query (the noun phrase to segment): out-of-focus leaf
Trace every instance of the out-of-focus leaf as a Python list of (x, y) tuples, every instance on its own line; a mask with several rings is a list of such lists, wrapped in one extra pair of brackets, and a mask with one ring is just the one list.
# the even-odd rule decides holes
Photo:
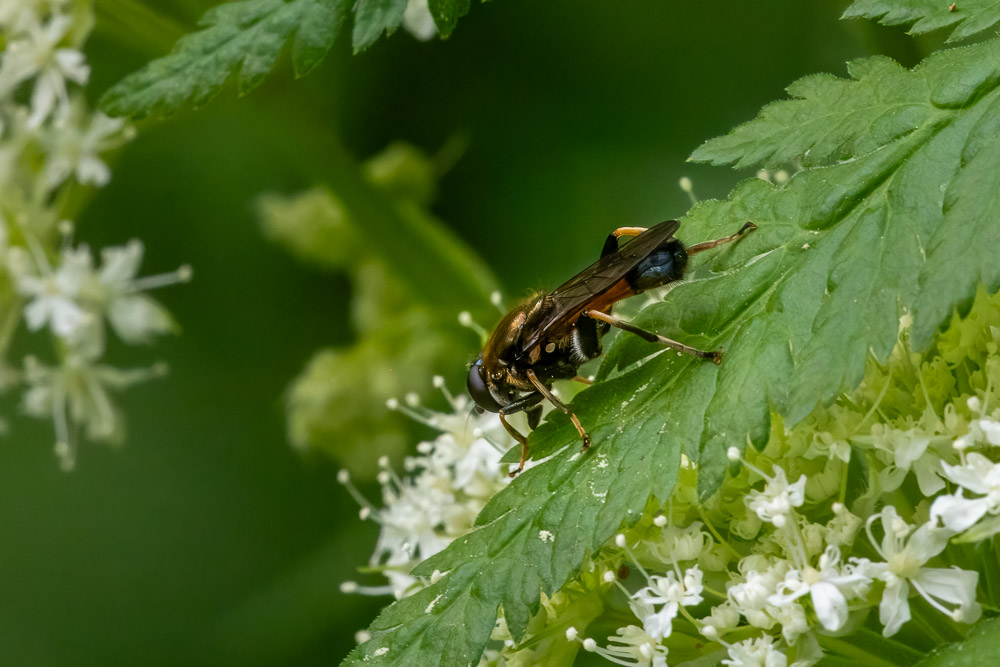
[(977, 624), (964, 641), (951, 644), (939, 650), (924, 660), (918, 663), (917, 667), (979, 667), (995, 664), (1000, 651), (1000, 619), (993, 618), (984, 620)]
[(358, 0), (355, 9), (355, 21), (353, 31), (353, 45), (356, 53), (367, 48), (379, 38), (383, 32), (390, 34), (398, 28), (402, 21), (407, 5), (407, 0)]
[(231, 75), (238, 72), (238, 90), (242, 96), (260, 85), (273, 66), (284, 46), (293, 36), (292, 61), (296, 76), (303, 76), (317, 66), (332, 45), (347, 7), (346, 0), (241, 0), (220, 5), (206, 12), (198, 24), (203, 28), (180, 39), (169, 55), (152, 61), (108, 90), (101, 101), (102, 108), (111, 115), (138, 118), (150, 116), (162, 117), (174, 114), (186, 104), (198, 107), (214, 98)]
[[(288, 395), (289, 435), (294, 446), (304, 449), (319, 449), (342, 459), (359, 477), (374, 474), (378, 457), (403, 453), (409, 424), (386, 408), (387, 399), (425, 391), (433, 374), (456, 375), (463, 367), (472, 333), (458, 325), (458, 306), (448, 309), (443, 295), (412, 288), (414, 280), (370, 237), (370, 226), (355, 217), (338, 195), (320, 187), (292, 196), (269, 194), (260, 198), (258, 205), (265, 234), (305, 261), (345, 271), (352, 282), (351, 324), (359, 339), (353, 345), (319, 351), (293, 383)], [(415, 147), (399, 142), (367, 161), (362, 168), (367, 186), (387, 198), (403, 226), (426, 242), (425, 260), (436, 265), (441, 272), (446, 264), (438, 254), (450, 253), (453, 267), (466, 273), (460, 277), (478, 284), (495, 285), (495, 280), (476, 255), (457, 243), (446, 228), (424, 211), (436, 188), (437, 166)]]
[(429, 9), (441, 36), (445, 38), (449, 37), (453, 31), (457, 23), (458, 19), (467, 14), (470, 7), (470, 0), (429, 0), (428, 5)]
[(920, 34), (939, 29), (955, 26), (949, 37), (949, 41), (961, 40), (991, 27), (1000, 21), (1000, 4), (994, 0), (960, 0), (945, 2), (937, 0), (855, 0), (842, 16), (846, 18), (857, 18), (861, 17), (876, 20), (885, 25), (913, 24), (910, 28), (911, 33)]

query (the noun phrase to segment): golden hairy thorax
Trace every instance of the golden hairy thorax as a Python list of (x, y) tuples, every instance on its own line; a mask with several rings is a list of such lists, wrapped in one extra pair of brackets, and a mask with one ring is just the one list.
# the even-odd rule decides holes
[(497, 384), (507, 382), (524, 391), (530, 391), (532, 387), (530, 381), (519, 373), (512, 373), (514, 357), (520, 350), (523, 335), (531, 329), (530, 325), (544, 313), (544, 305), (547, 292), (539, 292), (523, 300), (506, 315), (495, 328), (484, 348), (483, 356), (485, 373), (492, 382)]
[[(574, 328), (583, 311), (571, 314), (558, 327), (551, 330), (529, 351), (526, 359), (522, 358), (515, 363), (515, 357), (521, 353), (523, 341), (551, 309), (551, 305), (548, 292), (537, 292), (520, 302), (498, 323), (484, 348), (484, 371), (494, 384), (507, 383), (523, 391), (532, 391), (533, 387), (530, 381), (524, 374), (527, 368), (539, 361), (544, 352), (552, 353), (570, 348)], [(633, 293), (627, 282), (622, 280), (587, 304), (587, 309), (610, 313), (615, 302)]]

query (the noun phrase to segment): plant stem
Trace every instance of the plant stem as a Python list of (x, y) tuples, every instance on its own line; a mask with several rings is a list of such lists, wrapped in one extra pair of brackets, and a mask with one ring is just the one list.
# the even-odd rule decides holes
[(738, 560), (743, 557), (727, 540), (723, 539), (714, 526), (708, 518), (704, 508), (699, 508), (699, 515), (710, 532), (720, 544), (724, 545), (736, 558)]
[(860, 664), (869, 667), (900, 667), (897, 663), (892, 662), (883, 659), (842, 639), (838, 638), (819, 635), (818, 638), (820, 644), (823, 648), (837, 653), (845, 657), (858, 660)]
[(189, 31), (189, 28), (177, 21), (135, 0), (96, 0), (95, 9), (100, 19), (96, 26), (122, 42), (138, 48), (144, 53), (167, 52), (179, 38)]

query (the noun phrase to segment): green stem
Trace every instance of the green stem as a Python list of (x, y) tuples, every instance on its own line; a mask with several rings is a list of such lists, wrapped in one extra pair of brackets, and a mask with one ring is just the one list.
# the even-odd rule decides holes
[[(841, 478), (839, 487), (838, 500), (842, 505), (846, 505), (846, 499), (848, 479), (849, 475), (850, 461), (843, 463)], [(852, 455), (853, 453), (853, 447), (852, 449)]]
[(16, 299), (11, 305), (6, 317), (0, 330), (0, 360), (5, 359), (7, 351), (19, 324), (22, 311), (22, 303), (20, 299)]
[(98, 16), (97, 29), (112, 36), (117, 40), (145, 53), (160, 53), (169, 51), (177, 40), (189, 31), (189, 27), (135, 0), (96, 0), (95, 7)]
[(869, 667), (900, 667), (897, 663), (891, 662), (883, 659), (868, 651), (857, 647), (849, 642), (839, 638), (817, 635), (820, 644), (825, 650), (837, 653), (841, 656), (858, 660), (860, 664)]
[(940, 645), (950, 642), (938, 631), (937, 627), (926, 619), (925, 615), (917, 604), (910, 604), (911, 614), (911, 619), (917, 623), (923, 631), (931, 638), (934, 645)]
[(699, 515), (705, 525), (718, 542), (726, 547), (736, 558), (738, 560), (743, 557), (729, 542), (722, 538), (722, 537), (708, 518), (704, 508), (699, 508)]
[[(492, 323), (498, 315), (490, 300), (490, 294), (498, 288), (491, 271), (455, 236), (420, 211), (408, 211), (408, 203), (396, 201), (364, 179), (359, 166), (327, 123), (322, 123), (308, 111), (309, 105), (296, 101), (294, 93), (288, 93), (272, 108), (267, 108), (268, 101), (263, 97), (254, 98), (260, 111), (259, 122), (270, 129), (278, 124), (286, 130), (276, 148), (287, 153), (289, 163), (297, 165), (308, 176), (328, 186), (347, 209), (370, 242), (370, 248), (397, 274), (404, 277), (412, 295), (426, 304), (463, 304), (476, 320)], [(261, 132), (260, 136), (268, 136), (271, 132)]]

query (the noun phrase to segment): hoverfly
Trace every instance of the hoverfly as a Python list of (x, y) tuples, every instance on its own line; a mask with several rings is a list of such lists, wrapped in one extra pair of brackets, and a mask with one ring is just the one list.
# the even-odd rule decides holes
[[(521, 446), (520, 464), (513, 476), (522, 470), (528, 454), (527, 438), (508, 423), (505, 416), (524, 411), (527, 415), (529, 428), (536, 429), (541, 417), (541, 401), (546, 400), (568, 416), (582, 438), (584, 451), (590, 447), (590, 438), (577, 416), (551, 392), (553, 380), (575, 379), (590, 383), (577, 375), (579, 366), (601, 354), (601, 338), (612, 326), (687, 354), (721, 363), (722, 350), (703, 351), (637, 327), (612, 315), (612, 307), (620, 300), (681, 279), (690, 256), (733, 241), (758, 227), (749, 221), (733, 235), (687, 247), (673, 236), (679, 227), (679, 221), (669, 220), (650, 228), (624, 227), (617, 229), (607, 237), (599, 260), (553, 291), (538, 293), (521, 302), (502, 319), (489, 338), (483, 350), (470, 366), (466, 388), (480, 411), (498, 412), (502, 425)], [(618, 242), (623, 237), (635, 237), (622, 245)]]

